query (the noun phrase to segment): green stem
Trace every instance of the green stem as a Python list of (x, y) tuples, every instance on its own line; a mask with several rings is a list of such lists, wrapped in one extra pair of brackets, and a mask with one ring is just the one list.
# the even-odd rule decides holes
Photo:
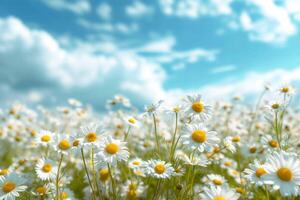
[(102, 197), (98, 184), (97, 179), (95, 167), (94, 156), (94, 147), (92, 147), (92, 153), (91, 158), (92, 158), (91, 162), (92, 160), (92, 165), (93, 175), (94, 183), (96, 186), (96, 188), (100, 199)]
[(132, 126), (129, 126), (126, 133), (125, 133), (124, 137), (124, 141), (126, 141), (130, 131), (131, 127)]
[(266, 199), (269, 200), (270, 200), (269, 193), (266, 185), (265, 185)]
[(59, 164), (57, 169), (56, 182), (56, 199), (58, 200), (60, 199), (59, 184), (60, 176), (59, 178), (60, 174), (60, 170), (63, 158), (63, 154), (62, 153), (59, 161)]
[(110, 177), (111, 178), (111, 182), (113, 194), (113, 199), (116, 200), (117, 199), (116, 196), (115, 183), (112, 173), (111, 169), (110, 164), (107, 163), (108, 168)]
[(88, 169), (86, 163), (85, 156), (84, 155), (83, 148), (81, 148), (81, 153), (84, 166), (85, 170), (88, 180), (90, 187), (91, 187), (93, 199), (97, 199), (95, 197), (95, 193), (93, 187), (89, 174)]
[(175, 143), (176, 137), (178, 126), (178, 114), (176, 111), (175, 116), (175, 128), (173, 136), (172, 141), (170, 152), (170, 160), (172, 163), (174, 155), (176, 148)]
[(155, 190), (154, 194), (153, 195), (152, 200), (155, 200), (156, 199), (156, 195), (159, 200), (159, 189), (161, 181), (162, 180), (158, 180)]
[(154, 112), (152, 116), (153, 116), (154, 129), (155, 133), (155, 137), (156, 143), (158, 154), (160, 154), (160, 150), (159, 139), (157, 129), (156, 118)]

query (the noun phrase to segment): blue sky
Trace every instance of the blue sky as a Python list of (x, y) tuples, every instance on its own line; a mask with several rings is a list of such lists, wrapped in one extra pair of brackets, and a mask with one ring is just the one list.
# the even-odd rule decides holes
[(140, 1), (118, 0), (104, 1), (88, 0), (2, 0), (0, 8), (0, 60), (0, 67), (4, 69), (0, 80), (1, 101), (6, 103), (16, 99), (33, 103), (61, 103), (71, 96), (101, 108), (107, 99), (118, 93), (128, 96), (139, 106), (162, 98), (171, 99), (188, 92), (201, 92), (208, 97), (222, 99), (237, 94), (246, 95), (256, 95), (265, 83), (277, 84), (280, 82), (298, 84), (300, 77), (300, 37), (299, 33), (300, 15), (300, 1), (296, 0), (169, 0)]

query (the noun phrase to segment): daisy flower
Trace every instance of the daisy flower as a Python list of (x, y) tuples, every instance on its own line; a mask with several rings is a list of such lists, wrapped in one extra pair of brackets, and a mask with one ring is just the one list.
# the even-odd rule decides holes
[(211, 187), (206, 187), (202, 190), (204, 190), (204, 192), (200, 194), (200, 199), (207, 200), (236, 200), (238, 199), (240, 195), (234, 190), (227, 187), (223, 187), (209, 186)]
[(164, 102), (161, 100), (156, 103), (146, 106), (145, 107), (145, 113), (143, 114), (151, 114), (151, 115), (156, 113), (162, 104)]
[(25, 181), (25, 179), (24, 179), (17, 174), (15, 173), (10, 173), (10, 174), (6, 176), (2, 179), (0, 179), (0, 199), (3, 200), (13, 200), (20, 196), (19, 192), (20, 193), (23, 192), (26, 190), (27, 186), (24, 185)]
[(51, 180), (56, 178), (57, 168), (55, 162), (49, 159), (41, 158), (37, 163), (35, 169), (36, 172), (39, 179), (40, 178), (42, 180)]
[(51, 189), (50, 185), (46, 184), (48, 185), (43, 185), (36, 187), (34, 191), (31, 193), (35, 196), (44, 197), (49, 194), (51, 193)]
[(131, 200), (140, 198), (142, 195), (144, 190), (144, 186), (143, 183), (139, 183), (135, 181), (127, 181), (123, 187), (122, 188), (122, 192), (123, 190), (122, 197), (123, 195), (124, 199), (128, 199)]
[(98, 148), (99, 152), (96, 154), (98, 164), (105, 163), (111, 164), (113, 165), (117, 163), (117, 161), (125, 161), (128, 159), (129, 155), (129, 153), (127, 147), (125, 146), (126, 142), (123, 142), (119, 140), (114, 139), (110, 136), (108, 136), (102, 140), (104, 141), (100, 143)]
[(2, 168), (4, 169), (0, 169), (0, 178), (6, 175), (10, 172), (10, 170), (6, 168)]
[(185, 100), (185, 112), (186, 112), (188, 116), (198, 119), (202, 121), (209, 119), (212, 113), (212, 107), (204, 103), (200, 94), (196, 95), (188, 95)]
[(130, 116), (126, 118), (126, 123), (131, 127), (136, 127), (140, 126), (140, 122), (134, 117)]
[(207, 177), (208, 184), (212, 185), (219, 186), (226, 184), (226, 180), (223, 176), (216, 174), (208, 174)]
[(282, 151), (278, 151), (280, 152), (275, 152), (267, 157), (266, 163), (265, 165), (265, 169), (267, 173), (265, 176), (265, 183), (267, 184), (271, 184), (275, 190), (280, 190), (280, 192), (283, 196), (287, 196), (296, 195), (299, 189), (300, 183), (300, 161), (296, 155), (291, 153), (289, 153)]
[(104, 183), (105, 182), (110, 178), (110, 176), (109, 169), (106, 167), (104, 167), (100, 169), (98, 175), (99, 173), (99, 180)]
[(54, 133), (46, 130), (41, 130), (41, 131), (37, 133), (36, 138), (36, 143), (44, 146), (51, 144), (53, 142), (55, 135)]
[(99, 125), (97, 124), (92, 124), (94, 123), (90, 124), (89, 125), (80, 127), (82, 135), (83, 135), (83, 140), (82, 144), (85, 146), (86, 145), (88, 146), (93, 145), (97, 145), (97, 143), (102, 139), (102, 135), (101, 137), (99, 131)]
[(285, 84), (283, 85), (282, 86), (278, 88), (278, 92), (281, 94), (288, 96), (290, 96), (294, 94), (295, 92), (295, 90), (292, 86)]
[(60, 199), (63, 200), (74, 200), (75, 196), (74, 198), (74, 194), (73, 191), (69, 190), (71, 189), (65, 188), (64, 189), (60, 194)]
[(279, 148), (279, 144), (275, 138), (274, 138), (270, 135), (265, 135), (261, 138), (261, 142), (264, 148), (270, 151), (271, 151), (275, 150)]
[(217, 132), (213, 131), (208, 131), (208, 130), (205, 126), (201, 124), (196, 124), (198, 125), (186, 125), (184, 129), (184, 132), (181, 138), (183, 144), (187, 147), (193, 150), (197, 149), (200, 152), (206, 151), (210, 151), (214, 145), (215, 146), (219, 141), (219, 139), (217, 136)]
[(139, 158), (135, 158), (131, 160), (130, 159), (128, 166), (129, 164), (129, 168), (133, 169), (136, 170), (134, 169), (139, 169), (142, 165), (143, 164), (143, 160)]
[(67, 155), (72, 146), (72, 143), (69, 136), (65, 134), (58, 134), (55, 138), (54, 142), (53, 145), (54, 143), (54, 148), (57, 152), (62, 154)]
[(228, 158), (225, 158), (221, 160), (221, 168), (226, 169), (236, 169), (237, 165), (236, 161), (233, 160)]
[(209, 164), (210, 164), (210, 163), (207, 158), (203, 155), (196, 155), (190, 158), (187, 154), (182, 151), (177, 151), (176, 153), (176, 157), (183, 161), (185, 164), (190, 165), (200, 166), (205, 167)]
[(242, 153), (243, 155), (248, 158), (249, 157), (251, 157), (256, 156), (259, 151), (257, 145), (252, 143), (248, 144), (249, 143), (242, 145), (242, 149), (241, 147)]
[(287, 106), (281, 101), (283, 100), (275, 99), (276, 100), (272, 99), (271, 101), (267, 101), (266, 106), (265, 105), (266, 110), (270, 113), (275, 113), (280, 111), (284, 109)]
[(235, 153), (236, 151), (236, 144), (240, 141), (240, 137), (234, 136), (236, 137), (227, 136), (222, 142), (225, 149), (231, 152), (231, 153)]
[(247, 179), (251, 182), (250, 183), (254, 184), (258, 186), (260, 186), (264, 184), (263, 179), (264, 175), (267, 173), (263, 164), (261, 164), (258, 160), (254, 160), (254, 162), (250, 164), (249, 163), (249, 168), (246, 168), (244, 171), (245, 175), (246, 173), (245, 178)]
[(150, 159), (152, 160), (145, 161), (143, 164), (143, 169), (146, 175), (149, 176), (160, 179), (163, 179), (168, 178), (172, 176), (174, 172), (174, 168), (170, 165), (172, 164), (166, 163), (165, 161)]
[(69, 139), (69, 140), (71, 143), (70, 151), (76, 155), (80, 153), (80, 150), (82, 146), (81, 146), (83, 143), (83, 138), (78, 137), (80, 136), (75, 135), (71, 135)]

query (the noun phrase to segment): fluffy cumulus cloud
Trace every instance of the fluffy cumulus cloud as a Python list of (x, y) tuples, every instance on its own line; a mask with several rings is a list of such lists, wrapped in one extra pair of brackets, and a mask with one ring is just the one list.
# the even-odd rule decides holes
[(214, 15), (212, 16), (221, 15), (226, 15), (231, 14), (232, 11), (230, 5), (231, 4), (233, 0), (213, 0), (209, 1), (205, 0), (159, 0), (160, 5), (162, 10), (164, 14), (169, 15), (181, 16), (184, 17), (195, 18), (206, 15)]
[(172, 36), (167, 36), (151, 41), (145, 45), (136, 50), (140, 53), (145, 53), (149, 55), (153, 61), (163, 64), (171, 64), (174, 71), (182, 70), (189, 64), (195, 63), (201, 61), (211, 62), (215, 60), (218, 52), (217, 50), (210, 50), (199, 48), (192, 49), (183, 51), (177, 51), (173, 49), (176, 44), (176, 38)]
[(6, 31), (0, 33), (0, 57), (2, 68), (2, 72), (0, 78), (1, 91), (10, 96), (17, 94), (22, 96), (27, 95), (35, 100), (41, 99), (37, 94), (49, 95), (44, 99), (51, 99), (50, 96), (63, 97), (74, 96), (97, 105), (103, 104), (105, 99), (117, 93), (124, 93), (136, 99), (140, 99), (143, 103), (151, 101), (158, 97), (162, 97), (166, 94), (162, 87), (165, 76), (164, 70), (157, 64), (149, 61), (133, 52), (125, 51), (112, 52), (108, 55), (104, 53), (95, 53), (100, 49), (89, 45), (90, 49), (86, 46), (82, 46), (79, 44), (71, 49), (66, 49), (61, 46), (58, 41), (45, 31), (30, 29), (17, 18), (11, 17), (0, 20), (0, 29)]
[(77, 24), (84, 28), (85, 28), (92, 31), (102, 32), (115, 33), (130, 34), (135, 32), (139, 30), (139, 25), (135, 23), (127, 23), (119, 22), (115, 23), (109, 22), (99, 23), (91, 21), (81, 18), (80, 17), (77, 21)]
[(39, 0), (42, 2), (46, 5), (53, 9), (61, 11), (65, 10), (70, 11), (77, 14), (82, 14), (90, 12), (91, 8), (91, 6), (88, 0), (50, 0)]
[(100, 18), (104, 20), (110, 20), (112, 16), (112, 10), (111, 6), (107, 3), (103, 2), (104, 3), (99, 4), (97, 8), (97, 13)]
[[(251, 12), (251, 10), (242, 12), (240, 19), (241, 25), (244, 30), (248, 31), (250, 35), (250, 39), (255, 40), (266, 42), (270, 42), (281, 43), (286, 41), (289, 37), (294, 35), (297, 31), (296, 25), (293, 22), (288, 9), (284, 6), (277, 5), (274, 0), (266, 0), (262, 1), (258, 0), (248, 0), (248, 5), (251, 7), (255, 7), (256, 12)], [(257, 10), (259, 15), (257, 17)], [(297, 4), (300, 5), (300, 2)]]
[(245, 97), (249, 99), (256, 98), (258, 94), (262, 92), (265, 86), (270, 86), (273, 91), (277, 89), (284, 84), (290, 84), (294, 86), (300, 86), (300, 66), (293, 69), (294, 70), (289, 70), (282, 68), (275, 69), (271, 71), (261, 72), (262, 73), (256, 72), (250, 72), (245, 75), (239, 79), (234, 79), (220, 83), (205, 86), (200, 89), (200, 93), (207, 94), (208, 98), (212, 100), (217, 99), (222, 99), (231, 97), (237, 95)]
[[(133, 99), (138, 106), (161, 99), (167, 98), (175, 92), (165, 90), (163, 86), (167, 77), (164, 69), (162, 63), (175, 61), (194, 62), (202, 57), (208, 56), (205, 50), (196, 49), (178, 52), (172, 50), (176, 40), (171, 36), (160, 39), (166, 43), (163, 52), (158, 51), (157, 43), (154, 41), (136, 48), (120, 48), (118, 44), (112, 41), (82, 42), (73, 38), (64, 39), (63, 42), (55, 38), (47, 32), (42, 30), (30, 28), (17, 18), (13, 17), (0, 19), (0, 29), (6, 31), (0, 33), (0, 58), (2, 67), (2, 71), (0, 75), (0, 90), (3, 95), (2, 100), (7, 99), (10, 101), (12, 97), (33, 102), (43, 101), (50, 102), (56, 102), (64, 101), (69, 97), (74, 97), (97, 106), (103, 106), (106, 99), (111, 97), (117, 93), (125, 94)], [(155, 57), (144, 56), (145, 52), (151, 53), (155, 53)]]
[[(293, 36), (297, 33), (297, 28), (300, 18), (300, 1), (296, 0), (285, 0), (281, 1), (273, 0), (247, 0), (243, 1), (231, 0), (213, 0), (209, 1), (199, 0), (159, 0), (160, 6), (163, 13), (169, 16), (185, 17), (193, 19), (203, 16), (222, 16), (226, 17), (224, 21), (229, 29), (242, 30), (248, 33), (250, 40), (263, 42), (273, 44), (282, 44), (289, 38)], [(238, 4), (239, 9), (234, 9), (235, 4)]]
[(154, 11), (152, 7), (140, 1), (135, 1), (130, 5), (126, 6), (125, 11), (128, 16), (135, 18), (141, 17), (149, 15), (151, 15), (153, 12)]

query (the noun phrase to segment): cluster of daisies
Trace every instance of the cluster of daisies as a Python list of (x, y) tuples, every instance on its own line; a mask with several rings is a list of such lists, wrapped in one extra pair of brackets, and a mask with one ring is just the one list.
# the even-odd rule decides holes
[(95, 113), (91, 108), (74, 99), (70, 99), (66, 106), (49, 109), (40, 106), (33, 110), (17, 102), (9, 108), (2, 109), (0, 115), (0, 200), (26, 199), (63, 200), (89, 199), (93, 200), (146, 199), (193, 199), (216, 200), (259, 199), (295, 199), (300, 197), (300, 163), (299, 152), (300, 144), (298, 139), (300, 115), (298, 110), (289, 108), (295, 90), (287, 84), (279, 88), (272, 89), (266, 86), (253, 107), (237, 96), (228, 101), (207, 104), (200, 94), (188, 95), (174, 105), (162, 101), (146, 106), (144, 113), (139, 113), (126, 97), (116, 96), (107, 102), (105, 113)]

